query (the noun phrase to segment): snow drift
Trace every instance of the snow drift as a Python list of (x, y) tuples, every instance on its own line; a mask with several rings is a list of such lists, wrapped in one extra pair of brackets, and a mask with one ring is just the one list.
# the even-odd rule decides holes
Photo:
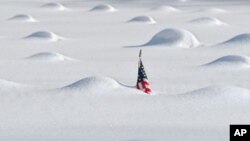
[(52, 32), (46, 31), (38, 31), (36, 32), (35, 32), (25, 37), (25, 39), (34, 39), (38, 40), (53, 41), (59, 41), (63, 39), (63, 38), (59, 36)]
[[(193, 100), (200, 99), (198, 100), (203, 100), (200, 102), (205, 102), (203, 101), (209, 102), (212, 100), (213, 102), (218, 101), (222, 104), (225, 103), (230, 102), (228, 103), (237, 102), (246, 102), (250, 100), (250, 90), (244, 88), (229, 86), (211, 86), (207, 87), (196, 90), (183, 94), (177, 95), (180, 96), (183, 98), (189, 98)], [(223, 101), (225, 102), (222, 102)]]
[(87, 77), (71, 84), (66, 86), (60, 89), (65, 90), (76, 90), (85, 92), (89, 93), (96, 92), (101, 92), (109, 90), (112, 90), (118, 88), (120, 85), (117, 81), (111, 78), (107, 77), (97, 77), (93, 76), (91, 77)]
[(229, 12), (225, 10), (220, 8), (204, 8), (197, 11), (198, 12), (203, 12), (215, 14), (225, 13)]
[(141, 46), (163, 46), (167, 47), (184, 48), (191, 48), (196, 47), (200, 45), (200, 43), (196, 37), (190, 32), (186, 30), (182, 29), (169, 28), (161, 31), (152, 37), (150, 41), (143, 45)]
[(128, 22), (133, 23), (140, 23), (153, 24), (157, 22), (151, 17), (149, 16), (138, 16), (136, 17), (135, 17), (128, 21)]
[(42, 53), (38, 53), (33, 55), (26, 58), (24, 59), (39, 61), (55, 62), (58, 61), (66, 61), (75, 60), (71, 58), (58, 53), (50, 52), (40, 52)]
[(14, 16), (10, 18), (9, 17), (9, 21), (26, 22), (36, 22), (38, 21), (31, 16), (32, 15), (23, 14), (19, 14)]
[(226, 67), (234, 69), (237, 68), (243, 68), (250, 67), (250, 61), (249, 57), (245, 56), (233, 55), (226, 55), (228, 56), (224, 56), (217, 59), (207, 64), (205, 64), (205, 66), (209, 66), (212, 67), (210, 66), (219, 67), (224, 67), (222, 68)]
[(64, 5), (60, 3), (56, 3), (52, 2), (53, 3), (48, 3), (41, 6), (42, 8), (50, 10), (59, 10), (60, 11), (67, 10), (67, 9)]
[(213, 25), (211, 26), (216, 25), (226, 25), (226, 23), (225, 23), (220, 20), (216, 18), (210, 17), (199, 17), (201, 18), (194, 19), (190, 21), (189, 22), (189, 23), (199, 25)]
[(0, 87), (3, 88), (11, 88), (15, 87), (16, 88), (22, 86), (21, 84), (14, 82), (1, 79), (0, 80)]
[(34, 89), (36, 87), (33, 87), (23, 84), (10, 81), (2, 79), (0, 79), (0, 95), (3, 94), (3, 95), (10, 94), (6, 96), (8, 96), (14, 92), (29, 91)]
[(97, 5), (91, 9), (89, 10), (91, 11), (106, 12), (114, 12), (118, 10), (111, 5), (107, 4), (100, 4), (98, 5)]
[(230, 39), (219, 44), (220, 45), (231, 45), (240, 46), (246, 44), (246, 45), (250, 43), (250, 33), (243, 33), (245, 34), (241, 34), (234, 37)]
[(151, 9), (151, 11), (159, 12), (170, 13), (176, 12), (180, 12), (180, 10), (172, 6), (166, 5), (162, 5), (164, 6), (158, 6)]

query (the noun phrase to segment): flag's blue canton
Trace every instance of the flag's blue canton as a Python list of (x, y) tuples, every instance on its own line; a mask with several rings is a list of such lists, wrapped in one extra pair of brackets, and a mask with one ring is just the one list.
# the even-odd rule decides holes
[(140, 60), (139, 64), (138, 77), (137, 83), (141, 82), (143, 79), (148, 79), (144, 69), (144, 67), (141, 60)]
[(136, 84), (137, 89), (139, 89), (143, 91), (148, 94), (150, 94), (152, 91), (150, 87), (148, 79), (146, 73), (144, 69), (144, 67), (140, 58), (139, 63), (138, 73), (137, 86)]

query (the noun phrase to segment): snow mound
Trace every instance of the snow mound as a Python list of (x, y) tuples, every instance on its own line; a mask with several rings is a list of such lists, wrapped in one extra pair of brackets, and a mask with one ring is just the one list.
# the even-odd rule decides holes
[(78, 90), (83, 90), (87, 92), (94, 92), (98, 91), (101, 92), (106, 90), (110, 90), (118, 88), (120, 85), (117, 81), (111, 78), (107, 77), (89, 77), (82, 79), (67, 86), (63, 87), (63, 89)]
[(236, 87), (230, 86), (211, 86), (207, 87), (196, 90), (184, 94), (180, 94), (183, 96), (183, 95), (192, 99), (200, 99), (205, 100), (209, 99), (215, 101), (217, 101), (216, 100), (221, 102), (221, 104), (224, 102), (233, 102), (239, 101), (237, 102), (249, 101), (250, 99), (250, 90), (243, 88)]
[(241, 68), (250, 67), (250, 58), (246, 56), (232, 55), (226, 55), (228, 56), (224, 56), (217, 59), (207, 64), (204, 65), (207, 66), (218, 66), (227, 67), (227, 66), (231, 68)]
[(217, 14), (221, 13), (225, 13), (229, 12), (225, 10), (220, 8), (206, 8), (198, 10), (198, 12), (205, 12)]
[(190, 23), (195, 24), (202, 25), (200, 24), (205, 25), (227, 25), (225, 23), (216, 18), (210, 17), (201, 17), (190, 21)]
[(196, 47), (201, 44), (200, 43), (194, 35), (190, 32), (186, 30), (182, 29), (179, 29), (169, 28), (161, 31), (154, 36), (153, 36), (149, 42), (142, 46), (150, 46), (157, 45), (169, 47), (185, 48), (189, 48)]
[(53, 3), (48, 3), (41, 6), (43, 8), (51, 10), (59, 10), (60, 11), (67, 10), (67, 9), (64, 5), (60, 3), (56, 3), (52, 2)]
[(160, 6), (152, 8), (151, 11), (162, 12), (170, 13), (175, 12), (180, 12), (180, 10), (174, 7), (166, 5), (162, 5), (164, 6)]
[(8, 19), (11, 21), (26, 22), (36, 22), (38, 21), (31, 16), (32, 15), (22, 14), (18, 14), (20, 15), (16, 15)]
[(149, 16), (138, 16), (136, 17), (135, 17), (128, 21), (128, 22), (139, 23), (153, 24), (157, 22), (151, 17)]
[(58, 53), (50, 52), (40, 52), (42, 53), (38, 53), (28, 57), (25, 59), (40, 61), (59, 61), (74, 60), (71, 58)]
[(1, 79), (0, 80), (0, 86), (4, 88), (5, 86), (5, 88), (18, 87), (23, 86), (21, 84), (10, 81), (5, 80)]
[(234, 37), (230, 39), (219, 44), (220, 45), (224, 45), (233, 44), (231, 45), (237, 44), (235, 45), (239, 44), (237, 45), (246, 44), (250, 43), (250, 33), (243, 33), (245, 34), (241, 34)]
[(52, 32), (46, 31), (37, 31), (39, 32), (35, 32), (25, 37), (25, 39), (36, 39), (41, 40), (54, 41), (58, 41), (62, 39), (63, 39), (63, 38), (59, 36)]
[(100, 4), (98, 5), (97, 5), (91, 9), (90, 10), (90, 11), (94, 11), (107, 12), (114, 12), (118, 10), (111, 5), (107, 4)]

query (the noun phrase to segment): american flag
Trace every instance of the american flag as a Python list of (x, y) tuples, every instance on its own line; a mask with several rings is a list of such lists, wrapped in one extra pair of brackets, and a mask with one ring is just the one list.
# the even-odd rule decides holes
[(143, 64), (141, 60), (141, 51), (140, 49), (139, 60), (138, 73), (137, 86), (136, 84), (137, 89), (139, 89), (143, 91), (148, 94), (151, 94), (152, 92), (152, 88), (151, 90), (150, 85), (145, 71), (144, 68)]

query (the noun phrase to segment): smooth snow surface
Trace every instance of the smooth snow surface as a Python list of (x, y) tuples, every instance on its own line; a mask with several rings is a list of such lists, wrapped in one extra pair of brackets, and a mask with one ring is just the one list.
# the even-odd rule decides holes
[(128, 21), (129, 22), (136, 23), (140, 23), (153, 24), (157, 22), (151, 17), (149, 16), (138, 16), (136, 17), (135, 17)]
[(210, 26), (216, 25), (214, 26), (219, 25), (227, 25), (225, 23), (216, 18), (208, 17), (199, 17), (201, 18), (194, 19), (190, 21), (191, 24), (202, 25), (212, 25)]
[(58, 53), (48, 52), (41, 52), (43, 53), (38, 53), (28, 57), (25, 59), (40, 61), (46, 61), (50, 62), (59, 61), (74, 60), (71, 58)]
[(160, 6), (158, 6), (151, 9), (153, 11), (160, 12), (171, 13), (176, 12), (180, 12), (180, 10), (172, 6), (164, 5)]
[(236, 55), (227, 55), (229, 56), (224, 56), (213, 61), (205, 65), (210, 66), (215, 66), (224, 68), (226, 67), (234, 69), (237, 68), (241, 68), (250, 67), (250, 61), (249, 57)]
[(32, 15), (23, 14), (19, 14), (14, 16), (8, 19), (11, 21), (24, 22), (36, 22), (38, 21), (31, 16)]
[[(246, 0), (0, 0), (0, 134), (0, 141), (169, 141), (229, 141), (229, 124), (250, 124), (250, 13), (250, 2)], [(153, 93), (149, 95), (135, 88), (138, 70), (138, 53), (142, 48), (142, 59)]]
[(97, 92), (101, 90), (101, 91), (105, 91), (106, 90), (118, 88), (119, 86), (118, 81), (117, 83), (114, 79), (106, 77), (88, 77), (83, 79), (82, 79), (69, 85), (62, 88), (63, 89), (78, 90), (82, 90), (83, 93), (87, 91), (87, 93), (90, 92), (97, 91)]
[(152, 37), (152, 38), (149, 42), (142, 46), (162, 46), (166, 47), (183, 48), (191, 48), (196, 47), (200, 44), (196, 37), (190, 32), (186, 30), (180, 29), (169, 28), (161, 31)]
[(61, 10), (59, 11), (67, 10), (67, 8), (63, 5), (60, 3), (55, 3), (51, 2), (53, 3), (48, 3), (41, 6), (42, 8), (50, 10)]
[(207, 87), (203, 88), (190, 92), (180, 95), (186, 97), (187, 97), (192, 100), (194, 100), (194, 99), (202, 101), (207, 102), (211, 100), (219, 102), (222, 100), (223, 100), (227, 101), (220, 104), (228, 104), (238, 102), (238, 103), (245, 102), (243, 103), (248, 103), (250, 99), (249, 90), (247, 89), (235, 87), (221, 86), (209, 86), (211, 87)]
[(220, 8), (206, 8), (198, 10), (198, 12), (202, 12), (207, 13), (205, 12), (217, 14), (223, 13), (225, 13), (229, 12), (225, 10)]
[(246, 44), (246, 45), (250, 43), (250, 33), (243, 33), (245, 34), (241, 34), (234, 37), (228, 40), (221, 43), (220, 45), (230, 45), (239, 46), (240, 45), (241, 46), (245, 44)]
[(97, 5), (90, 10), (91, 11), (107, 12), (114, 12), (118, 10), (111, 5), (107, 4), (99, 4), (101, 5)]
[(27, 39), (44, 40), (47, 41), (58, 41), (62, 39), (61, 37), (52, 32), (46, 31), (38, 31), (36, 32), (35, 32), (25, 37)]

